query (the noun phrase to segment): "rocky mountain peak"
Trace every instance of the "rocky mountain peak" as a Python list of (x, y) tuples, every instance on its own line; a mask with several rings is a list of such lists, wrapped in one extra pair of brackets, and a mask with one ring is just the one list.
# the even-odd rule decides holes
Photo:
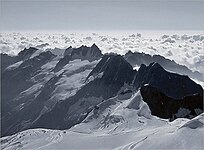
[(71, 59), (78, 59), (92, 61), (100, 59), (102, 56), (101, 50), (98, 48), (96, 44), (94, 44), (90, 47), (85, 46), (87, 45), (83, 45), (77, 48), (74, 48), (70, 47), (65, 50), (64, 55), (64, 56), (69, 55), (73, 58)]
[(104, 55), (104, 56), (102, 59), (92, 71), (87, 78), (88, 78), (91, 76), (95, 76), (99, 74), (99, 73), (103, 73), (103, 77), (102, 77), (106, 83), (111, 83), (111, 82), (115, 83), (119, 83), (124, 84), (124, 82), (131, 83), (132, 80), (135, 73), (135, 72), (130, 64), (120, 55)]
[(32, 54), (33, 54), (39, 49), (32, 47), (28, 48), (29, 49), (25, 48), (23, 49), (25, 50), (20, 51), (18, 54), (18, 59), (20, 60), (24, 60), (30, 58)]
[(148, 84), (159, 89), (160, 90), (166, 95), (175, 99), (180, 99), (187, 95), (199, 94), (202, 95), (203, 91), (201, 86), (197, 84), (188, 77), (188, 76), (176, 74), (176, 73), (167, 72), (162, 66), (157, 63), (152, 63), (148, 66), (144, 65), (141, 65), (140, 69), (139, 69), (134, 81), (134, 86), (137, 88), (141, 87), (146, 84)]

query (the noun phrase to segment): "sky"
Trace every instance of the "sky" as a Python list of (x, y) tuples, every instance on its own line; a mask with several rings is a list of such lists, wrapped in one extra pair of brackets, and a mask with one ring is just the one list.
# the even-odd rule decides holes
[(0, 28), (2, 31), (25, 30), (25, 31), (30, 30), (203, 30), (204, 24), (204, 0), (0, 0)]

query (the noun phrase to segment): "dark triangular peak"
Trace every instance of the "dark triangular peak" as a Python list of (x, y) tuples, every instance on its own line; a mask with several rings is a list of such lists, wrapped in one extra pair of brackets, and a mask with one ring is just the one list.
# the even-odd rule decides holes
[(71, 55), (73, 49), (72, 46), (70, 46), (65, 50), (64, 55), (64, 56), (69, 55)]
[(91, 72), (88, 76), (87, 79), (91, 77), (91, 76), (95, 78), (96, 77), (101, 76), (105, 83), (109, 84), (112, 83), (119, 84), (121, 85), (125, 83), (131, 83), (136, 72), (137, 71), (133, 71), (133, 69), (131, 65), (120, 55), (116, 55), (111, 54), (107, 55), (104, 55), (102, 59), (97, 65)]
[(203, 75), (201, 73), (197, 72), (192, 72), (190, 69), (183, 65), (178, 64), (174, 61), (166, 58), (160, 55), (154, 55), (152, 56), (148, 54), (136, 52), (132, 53), (134, 52), (128, 51), (124, 56), (124, 57), (133, 67), (138, 66), (140, 66), (142, 64), (148, 65), (153, 62), (157, 62), (158, 63), (167, 70), (178, 73), (179, 74), (184, 75), (188, 75), (189, 77), (203, 81)]
[[(133, 52), (129, 50), (125, 55), (126, 56), (132, 56), (134, 53)], [(125, 56), (124, 58), (126, 58)]]
[(142, 65), (141, 66), (139, 69), (134, 81), (134, 86), (137, 88), (141, 87), (146, 84), (148, 84), (159, 89), (160, 90), (166, 95), (172, 98), (179, 99), (180, 99), (188, 95), (199, 94), (202, 96), (203, 90), (201, 86), (197, 84), (193, 81), (187, 76), (177, 74), (168, 72), (157, 63), (152, 63), (148, 66)]
[(94, 43), (91, 47), (91, 49), (97, 52), (101, 51), (100, 50), (96, 44)]
[(188, 95), (183, 98), (179, 99), (175, 99), (170, 97), (166, 95), (160, 90), (157, 88), (150, 85), (144, 85), (146, 86), (141, 87), (140, 91), (144, 101), (147, 103), (151, 111), (152, 115), (155, 115), (162, 118), (173, 120), (177, 118), (187, 118), (191, 119), (191, 118), (195, 117), (203, 112), (203, 98), (200, 94), (196, 94), (188, 96)]
[(31, 55), (35, 53), (38, 49), (33, 47), (27, 48), (29, 49), (25, 48), (22, 52), (21, 50), (18, 54), (18, 59), (21, 60), (29, 59), (31, 56)]
[[(77, 48), (73, 48), (70, 55), (71, 55), (72, 59), (76, 59), (87, 60), (92, 61), (100, 59), (102, 56), (102, 54), (99, 48), (94, 44), (90, 47), (89, 47), (82, 45), (81, 47)], [(70, 50), (69, 48), (67, 51)]]

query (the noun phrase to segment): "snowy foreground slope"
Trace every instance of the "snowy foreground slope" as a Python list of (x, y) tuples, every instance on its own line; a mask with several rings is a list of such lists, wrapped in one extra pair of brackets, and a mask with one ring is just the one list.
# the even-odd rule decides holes
[(139, 91), (129, 98), (118, 96), (111, 98), (105, 102), (100, 104), (99, 110), (91, 112), (84, 121), (68, 130), (59, 131), (61, 130), (37, 129), (32, 129), (20, 132), (11, 136), (4, 137), (1, 139), (2, 149), (68, 149), (132, 149), (190, 149), (194, 150), (203, 148), (204, 118), (204, 113), (191, 120), (180, 118), (172, 122), (152, 116), (147, 105), (142, 99)]

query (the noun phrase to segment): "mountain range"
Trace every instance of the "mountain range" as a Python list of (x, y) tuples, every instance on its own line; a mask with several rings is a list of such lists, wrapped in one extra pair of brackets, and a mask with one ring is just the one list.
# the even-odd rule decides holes
[[(27, 129), (41, 128), (52, 129), (68, 129), (87, 120), (90, 120), (90, 114), (94, 111), (107, 108), (111, 105), (109, 103), (115, 96), (122, 101), (130, 98), (137, 93), (141, 93), (141, 97), (148, 107), (152, 115), (172, 121), (178, 118), (193, 118), (199, 115), (203, 112), (203, 88), (198, 84), (194, 82), (191, 78), (202, 80), (202, 73), (192, 71), (185, 66), (176, 63), (159, 55), (152, 56), (142, 53), (135, 53), (129, 52), (124, 55), (112, 54), (102, 54), (99, 48), (94, 43), (91, 47), (83, 46), (76, 48), (69, 47), (64, 51), (63, 56), (48, 50), (43, 52), (36, 48), (32, 47), (19, 52), (17, 56), (10, 56), (6, 54), (1, 54), (1, 62), (2, 68), (1, 72), (2, 82), (2, 91), (1, 136), (6, 136), (14, 134)], [(127, 108), (139, 109), (138, 102), (133, 101)], [(114, 121), (121, 122), (121, 119), (116, 117)], [(137, 65), (139, 69), (133, 69)], [(94, 115), (95, 118), (99, 117)]]

